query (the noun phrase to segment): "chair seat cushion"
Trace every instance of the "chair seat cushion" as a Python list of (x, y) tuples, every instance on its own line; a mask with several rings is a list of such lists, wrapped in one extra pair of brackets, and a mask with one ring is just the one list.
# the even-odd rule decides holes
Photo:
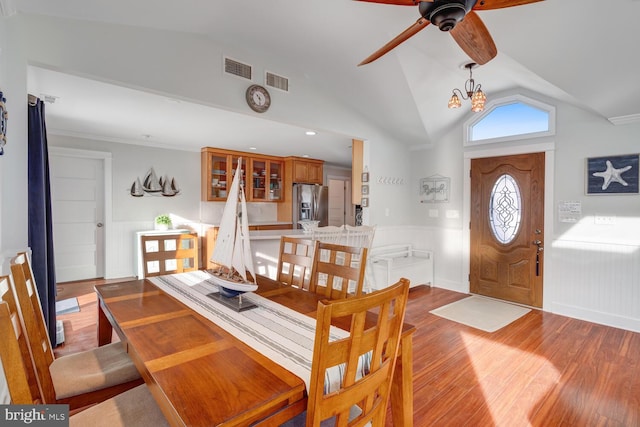
[[(307, 411), (302, 412), (302, 413), (280, 425), (280, 427), (305, 427), (306, 425)], [(357, 417), (362, 413), (361, 408), (355, 405), (350, 408), (349, 422), (353, 421)], [(334, 417), (321, 421), (320, 426), (323, 427), (334, 427), (336, 423)], [(363, 427), (371, 427), (371, 422), (369, 422)]]
[(145, 384), (143, 384), (120, 394), (97, 405), (91, 407), (70, 417), (69, 422), (69, 427), (85, 427), (90, 426), (121, 427), (161, 427), (169, 425)]
[(57, 399), (62, 399), (110, 387), (140, 378), (138, 370), (120, 342), (116, 342), (95, 349), (68, 355), (55, 359), (49, 368), (55, 389)]

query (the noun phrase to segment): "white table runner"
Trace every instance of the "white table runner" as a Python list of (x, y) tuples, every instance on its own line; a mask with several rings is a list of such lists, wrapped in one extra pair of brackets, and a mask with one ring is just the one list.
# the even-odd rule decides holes
[[(298, 376), (304, 381), (309, 391), (309, 385), (315, 335), (316, 320), (298, 312), (253, 293), (248, 293), (242, 296), (258, 306), (254, 309), (237, 312), (210, 298), (207, 294), (218, 291), (218, 286), (211, 280), (211, 276), (207, 271), (196, 271), (148, 278), (151, 282), (162, 290), (213, 322), (251, 347)], [(325, 374), (325, 393), (338, 389), (342, 375), (340, 367), (336, 367)], [(331, 340), (347, 337), (348, 332), (332, 326)]]

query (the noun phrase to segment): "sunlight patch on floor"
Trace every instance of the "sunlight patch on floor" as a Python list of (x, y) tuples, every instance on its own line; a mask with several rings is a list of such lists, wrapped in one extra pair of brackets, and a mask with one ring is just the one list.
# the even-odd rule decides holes
[(496, 426), (512, 426), (514, 422), (520, 423), (530, 419), (531, 415), (537, 411), (536, 404), (559, 383), (561, 374), (548, 359), (531, 352), (525, 352), (495, 341), (469, 333), (462, 332), (461, 335), (470, 361), (476, 374), (476, 378), (483, 394), (487, 408), (490, 412)]

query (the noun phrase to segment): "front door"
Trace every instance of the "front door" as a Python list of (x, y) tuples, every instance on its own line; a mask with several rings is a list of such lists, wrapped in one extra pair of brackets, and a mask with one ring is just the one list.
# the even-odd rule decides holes
[(542, 307), (543, 280), (542, 282), (544, 229), (544, 171), (545, 153), (534, 153), (499, 157), (471, 159), (470, 285), (470, 292), (536, 307)]

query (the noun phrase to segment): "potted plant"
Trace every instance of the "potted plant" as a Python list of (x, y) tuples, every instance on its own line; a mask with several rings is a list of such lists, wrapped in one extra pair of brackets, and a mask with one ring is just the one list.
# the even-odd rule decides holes
[(171, 218), (167, 215), (162, 214), (164, 215), (160, 215), (155, 218), (155, 229), (158, 230), (167, 230), (172, 227), (172, 223)]

